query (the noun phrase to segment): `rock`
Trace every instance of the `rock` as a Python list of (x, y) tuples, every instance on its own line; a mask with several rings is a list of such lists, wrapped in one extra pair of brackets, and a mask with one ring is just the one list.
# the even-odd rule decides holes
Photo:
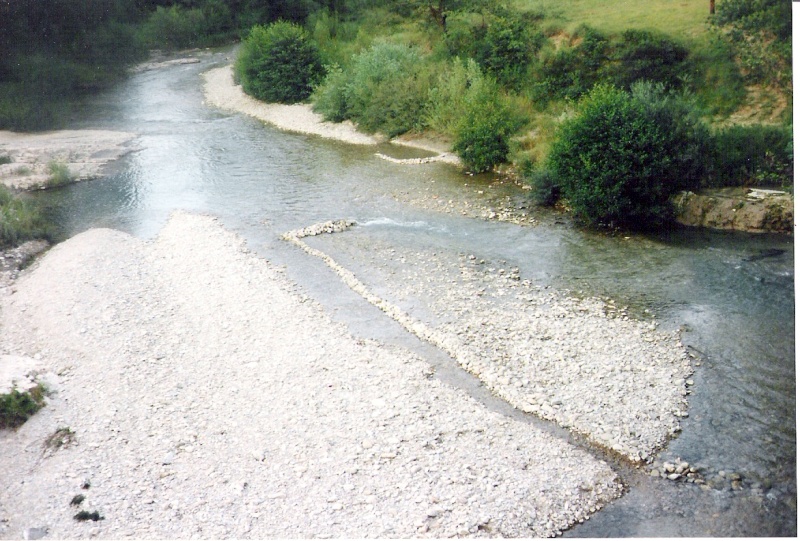
[(49, 532), (48, 528), (43, 526), (44, 527), (38, 527), (28, 528), (24, 530), (23, 535), (24, 540), (36, 540), (44, 538)]

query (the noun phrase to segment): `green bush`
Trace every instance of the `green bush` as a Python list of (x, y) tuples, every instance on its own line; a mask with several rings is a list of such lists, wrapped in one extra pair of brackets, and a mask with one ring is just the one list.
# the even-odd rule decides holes
[(349, 74), (344, 71), (339, 65), (329, 66), (324, 81), (314, 91), (311, 97), (313, 105), (313, 110), (321, 114), (325, 120), (333, 122), (341, 122), (348, 119), (347, 88), (349, 81)]
[(717, 130), (713, 135), (713, 147), (707, 159), (708, 176), (707, 185), (712, 187), (733, 186), (785, 186), (793, 183), (793, 140), (791, 128), (777, 126), (757, 125), (736, 125)]
[(577, 115), (563, 123), (557, 133), (546, 162), (547, 169), (555, 175), (564, 195), (580, 221), (593, 225), (643, 229), (660, 226), (672, 220), (672, 210), (668, 198), (679, 189), (698, 183), (703, 170), (702, 165), (703, 154), (708, 145), (708, 135), (696, 110), (680, 99), (665, 94), (661, 85), (635, 84), (632, 94), (608, 85), (598, 85), (579, 103)]
[(152, 46), (173, 49), (185, 48), (199, 43), (205, 31), (205, 22), (203, 13), (199, 8), (188, 9), (178, 5), (173, 5), (169, 7), (159, 6), (151, 13), (141, 31), (146, 42)]
[(295, 103), (307, 99), (324, 74), (319, 51), (304, 30), (296, 24), (283, 21), (279, 21), (268, 26), (254, 26), (242, 46), (235, 64), (236, 74), (245, 92), (263, 101), (285, 103)]
[(477, 33), (475, 43), (476, 49), (475, 58), (486, 73), (496, 78), (501, 85), (516, 89), (520, 88), (528, 71), (529, 66), (534, 56), (542, 46), (546, 38), (541, 32), (535, 32), (518, 17), (509, 16), (495, 17), (481, 32)]
[(710, 20), (719, 30), (719, 34), (731, 44), (737, 52), (738, 59), (750, 81), (772, 85), (790, 95), (792, 86), (792, 3), (785, 0), (722, 0), (718, 3), (716, 14)]
[(668, 37), (645, 30), (632, 30), (624, 31), (614, 48), (609, 69), (611, 82), (622, 88), (627, 89), (637, 81), (646, 80), (662, 83), (668, 88), (679, 88), (682, 84), (681, 75), (685, 70), (685, 63), (689, 55), (688, 50)]
[(490, 170), (495, 166), (506, 161), (510, 148), (510, 139), (519, 130), (523, 123), (522, 118), (514, 112), (509, 100), (501, 91), (497, 84), (491, 79), (484, 78), (471, 86), (464, 97), (464, 109), (456, 128), (455, 140), (453, 148), (467, 168), (474, 172), (481, 172)]
[(601, 69), (609, 63), (610, 47), (608, 38), (600, 32), (583, 24), (575, 33), (579, 43), (573, 47), (564, 47), (545, 56), (534, 70), (534, 82), (531, 88), (533, 101), (546, 102), (556, 99), (578, 99), (601, 81), (604, 75)]
[(44, 406), (44, 388), (40, 385), (35, 387), (28, 392), (23, 393), (16, 389), (6, 394), (0, 394), (0, 429), (15, 428), (20, 426)]
[(483, 83), (484, 76), (476, 61), (469, 59), (465, 61), (455, 57), (440, 73), (429, 91), (425, 122), (427, 126), (437, 132), (455, 137), (459, 123), (465, 112), (466, 102), (465, 97), (469, 92), (471, 88), (480, 88)]
[(553, 206), (557, 203), (561, 196), (561, 188), (557, 180), (552, 172), (546, 168), (542, 167), (531, 168), (523, 173), (523, 177), (531, 188), (531, 197), (535, 204), (542, 206)]
[(351, 119), (367, 132), (380, 132), (392, 137), (423, 126), (428, 92), (433, 80), (432, 72), (426, 61), (417, 49), (394, 43), (378, 43), (354, 57), (348, 69), (333, 68), (313, 94), (314, 109), (322, 114), (326, 120), (335, 121)]
[(74, 179), (74, 178), (68, 167), (65, 163), (56, 161), (55, 160), (48, 163), (48, 171), (50, 175), (47, 181), (47, 188), (53, 188), (65, 185), (71, 183)]

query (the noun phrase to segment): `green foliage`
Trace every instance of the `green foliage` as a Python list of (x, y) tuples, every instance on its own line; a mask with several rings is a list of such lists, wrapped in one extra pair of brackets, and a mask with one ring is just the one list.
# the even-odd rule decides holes
[(711, 19), (713, 25), (719, 29), (722, 35), (734, 48), (748, 76), (752, 81), (772, 84), (780, 88), (791, 89), (792, 50), (791, 46), (792, 30), (792, 14), (791, 3), (787, 0), (721, 0), (717, 6), (716, 13)]
[(42, 385), (38, 385), (27, 392), (21, 392), (15, 388), (9, 394), (0, 394), (0, 429), (16, 428), (20, 426), (44, 406), (44, 389)]
[(316, 91), (313, 99), (315, 110), (321, 113), (327, 120), (338, 121), (351, 118), (364, 130), (370, 132), (379, 131), (391, 137), (422, 127), (428, 92), (433, 76), (424, 59), (417, 49), (398, 44), (382, 42), (355, 56), (347, 70), (333, 68)]
[(689, 53), (687, 49), (666, 36), (643, 30), (626, 30), (615, 45), (611, 60), (610, 70), (612, 74), (612, 82), (622, 88), (630, 88), (632, 84), (638, 81), (647, 80), (663, 83), (667, 88), (679, 88), (681, 84), (681, 75), (685, 70), (684, 64), (688, 57)]
[(317, 84), (324, 74), (319, 51), (303, 28), (291, 22), (279, 21), (266, 26), (254, 26), (241, 48), (235, 66), (235, 70), (245, 92), (261, 100), (270, 102), (295, 103), (307, 99), (311, 94), (313, 87)]
[(173, 49), (213, 45), (224, 42), (232, 36), (233, 24), (233, 15), (228, 5), (221, 0), (205, 0), (194, 7), (185, 7), (179, 4), (175, 4), (168, 6), (159, 6), (151, 13), (141, 29), (141, 34), (144, 41), (150, 47)]
[(483, 84), (484, 76), (476, 61), (469, 59), (465, 61), (456, 58), (441, 71), (429, 93), (425, 122), (427, 126), (437, 132), (455, 137), (460, 121), (465, 115), (467, 102), (464, 98), (471, 89), (480, 88)]
[(528, 170), (523, 172), (523, 177), (531, 188), (531, 197), (536, 205), (551, 207), (555, 205), (561, 196), (561, 188), (553, 173), (548, 169), (541, 167), (530, 167)]
[(572, 47), (563, 47), (550, 54), (546, 54), (535, 70), (534, 82), (531, 88), (531, 94), (534, 100), (545, 103), (554, 99), (577, 99), (601, 81), (603, 76), (602, 69), (609, 63), (610, 47), (608, 38), (598, 31), (588, 26), (582, 25), (577, 31), (575, 37), (579, 43)]
[[(350, 75), (350, 82), (345, 90), (348, 107), (348, 116), (369, 132), (382, 131), (388, 135), (396, 135), (413, 129), (422, 116), (427, 92), (427, 87), (420, 92), (419, 84), (409, 88), (409, 96), (402, 97), (404, 83), (411, 82), (422, 74), (422, 57), (417, 49), (398, 44), (388, 43), (379, 43), (354, 58)], [(397, 111), (393, 105), (393, 100), (402, 100), (406, 107), (406, 111)]]
[(521, 87), (526, 77), (530, 64), (546, 39), (542, 32), (534, 29), (532, 21), (523, 19), (518, 13), (496, 7), (495, 12), (478, 18), (467, 15), (458, 18), (444, 39), (452, 56), (466, 56), (475, 59), (484, 71), (506, 87), (517, 89)]
[(9, 248), (28, 240), (39, 238), (51, 238), (49, 228), (40, 212), (27, 201), (15, 196), (7, 189), (0, 186), (0, 248)]
[(582, 25), (572, 39), (577, 43), (571, 47), (564, 47), (545, 55), (536, 69), (531, 94), (536, 101), (545, 102), (555, 99), (577, 99), (599, 83), (608, 83), (628, 90), (636, 81), (647, 80), (663, 84), (668, 88), (681, 88), (688, 69), (689, 50), (667, 36), (644, 30), (627, 30), (618, 36), (608, 37), (592, 27)]
[(524, 121), (513, 109), (510, 101), (501, 91), (497, 84), (492, 79), (484, 78), (469, 88), (464, 98), (465, 103), (463, 114), (460, 118), (457, 126), (453, 148), (467, 168), (474, 172), (481, 172), (490, 170), (495, 166), (506, 161), (510, 150), (510, 139), (521, 127)]
[(787, 186), (793, 182), (793, 138), (791, 128), (765, 125), (735, 125), (717, 130), (713, 135), (713, 146), (707, 158), (708, 177), (706, 181), (708, 186), (716, 187), (727, 186)]
[(187, 9), (176, 4), (169, 7), (158, 6), (148, 19), (142, 30), (142, 34), (146, 42), (154, 47), (161, 47), (169, 49), (175, 49), (186, 48), (198, 42), (203, 34), (205, 24), (203, 13), (200, 9)]
[(325, 120), (335, 122), (341, 122), (348, 119), (347, 87), (349, 82), (349, 74), (345, 72), (340, 66), (336, 65), (328, 67), (327, 74), (323, 82), (315, 90), (312, 96), (313, 110), (323, 115)]
[(669, 197), (680, 188), (696, 184), (702, 172), (702, 159), (708, 136), (694, 109), (684, 101), (664, 93), (663, 86), (635, 84), (632, 94), (608, 85), (598, 85), (580, 102), (577, 115), (565, 122), (559, 130), (546, 163), (547, 169), (555, 175), (577, 218), (587, 224), (642, 229), (661, 225), (671, 220), (672, 212)]
[(47, 187), (52, 188), (62, 186), (73, 181), (73, 176), (66, 164), (56, 161), (52, 161), (48, 163), (48, 171), (50, 176), (47, 182)]

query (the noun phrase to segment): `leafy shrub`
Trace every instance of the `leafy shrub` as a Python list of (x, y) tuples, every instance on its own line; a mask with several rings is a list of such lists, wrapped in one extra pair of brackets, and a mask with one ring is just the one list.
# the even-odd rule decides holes
[(438, 76), (436, 81), (429, 91), (425, 122), (428, 127), (440, 133), (455, 137), (460, 119), (464, 116), (466, 103), (465, 97), (472, 88), (480, 88), (483, 83), (484, 76), (476, 61), (469, 59), (464, 61), (456, 57), (452, 62), (448, 63)]
[(685, 62), (689, 55), (688, 50), (668, 37), (644, 30), (628, 30), (622, 33), (621, 39), (615, 45), (611, 60), (611, 74), (612, 82), (618, 86), (627, 89), (636, 81), (647, 80), (662, 83), (668, 88), (679, 88), (681, 84), (680, 74), (684, 71)]
[(203, 13), (199, 8), (187, 9), (179, 5), (173, 5), (169, 7), (159, 6), (150, 15), (143, 27), (142, 32), (144, 40), (152, 46), (158, 46), (173, 49), (185, 48), (198, 43), (204, 34), (205, 24)]
[(316, 46), (301, 27), (293, 23), (280, 21), (267, 26), (254, 26), (241, 48), (235, 64), (236, 74), (245, 92), (261, 100), (270, 102), (295, 103), (307, 99), (311, 94), (313, 87), (317, 84), (324, 74), (319, 52)]
[(338, 65), (328, 67), (324, 81), (314, 91), (312, 95), (313, 110), (321, 114), (325, 120), (333, 122), (341, 122), (348, 119), (347, 92), (347, 88), (349, 81), (349, 75)]
[(352, 119), (364, 130), (370, 132), (379, 131), (391, 137), (423, 126), (429, 86), (434, 78), (425, 60), (417, 49), (398, 44), (378, 43), (354, 57), (348, 70), (333, 68), (314, 94), (314, 109), (322, 114), (326, 120), (337, 121)]
[(484, 31), (475, 36), (476, 50), (475, 58), (483, 69), (490, 75), (496, 78), (501, 84), (515, 89), (521, 86), (530, 64), (535, 54), (542, 46), (546, 38), (540, 31), (535, 33), (518, 17), (505, 16), (507, 17), (496, 17), (486, 26)]
[(531, 89), (532, 96), (535, 101), (547, 102), (554, 99), (577, 99), (601, 81), (604, 75), (602, 69), (609, 62), (610, 46), (608, 38), (600, 32), (583, 24), (575, 33), (579, 43), (573, 47), (565, 47), (545, 56), (535, 70), (534, 82)]
[(719, 30), (721, 35), (734, 47), (749, 79), (756, 82), (766, 82), (791, 93), (792, 43), (792, 17), (791, 2), (784, 0), (721, 0), (711, 21)]
[(468, 169), (474, 172), (481, 172), (490, 170), (495, 166), (506, 161), (510, 148), (510, 139), (520, 128), (523, 122), (519, 115), (515, 114), (509, 100), (500, 90), (497, 84), (492, 79), (482, 78), (479, 83), (471, 86), (464, 98), (464, 110), (456, 129), (455, 140), (453, 148)]
[(556, 178), (552, 172), (546, 168), (543, 167), (531, 168), (523, 173), (526, 181), (531, 188), (531, 197), (536, 205), (547, 206), (555, 206), (561, 195), (561, 188)]
[(531, 90), (534, 100), (547, 102), (553, 99), (577, 99), (599, 83), (609, 83), (627, 90), (637, 81), (646, 80), (664, 84), (668, 88), (678, 88), (682, 86), (682, 75), (687, 72), (688, 50), (666, 36), (644, 30), (626, 30), (621, 36), (610, 38), (589, 26), (581, 25), (573, 39), (578, 43), (572, 47), (564, 47), (544, 57), (534, 70), (535, 80)]
[[(421, 69), (423, 62), (422, 56), (417, 49), (398, 44), (386, 43), (378, 43), (368, 50), (356, 56), (353, 62), (347, 93), (348, 115), (368, 131), (394, 132), (395, 135), (413, 129), (423, 115), (423, 110), (427, 95), (427, 87), (421, 93), (418, 85), (414, 85), (408, 89), (409, 95), (404, 97), (403, 85), (422, 73)], [(405, 111), (397, 111), (394, 101), (402, 98), (405, 105)]]
[(631, 94), (610, 85), (597, 85), (579, 104), (577, 116), (565, 122), (559, 130), (545, 165), (556, 177), (577, 218), (592, 225), (617, 226), (639, 229), (663, 225), (671, 219), (673, 212), (668, 198), (679, 188), (698, 182), (697, 176), (702, 172), (702, 153), (707, 144), (708, 136), (695, 110), (681, 100), (665, 94), (661, 85), (637, 84)]
[(713, 148), (708, 157), (708, 185), (714, 187), (747, 185), (780, 186), (791, 184), (793, 177), (793, 141), (791, 129), (785, 127), (761, 125), (736, 125), (717, 130), (713, 135)]

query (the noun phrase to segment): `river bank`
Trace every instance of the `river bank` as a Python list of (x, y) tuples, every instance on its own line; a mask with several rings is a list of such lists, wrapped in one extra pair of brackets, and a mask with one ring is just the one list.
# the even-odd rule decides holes
[[(288, 105), (262, 102), (244, 93), (240, 85), (235, 84), (232, 65), (229, 65), (203, 72), (205, 98), (209, 105), (225, 110), (245, 114), (251, 116), (285, 131), (313, 135), (357, 145), (375, 146), (387, 142), (386, 138), (379, 135), (370, 135), (360, 132), (350, 120), (338, 123), (326, 122), (321, 115), (313, 111), (310, 104), (298, 104)], [(399, 163), (414, 164), (441, 162), (459, 164), (460, 160), (439, 142), (407, 136), (391, 140), (392, 143), (436, 153), (435, 156), (417, 159), (398, 160), (379, 153), (381, 158)]]
[[(242, 241), (208, 218), (177, 213), (152, 243), (109, 230), (91, 230), (55, 247), (20, 278), (2, 299), (2, 353), (37, 358), (52, 390), (47, 406), (17, 431), (0, 433), (0, 538), (17, 538), (45, 530), (50, 537), (181, 537), (196, 534), (215, 537), (349, 537), (551, 536), (592, 513), (620, 494), (622, 487), (609, 466), (553, 436), (486, 410), (463, 393), (432, 379), (429, 365), (406, 350), (354, 339), (269, 263), (248, 253)], [(79, 522), (72, 517), (81, 510), (102, 516), (104, 520)]]

